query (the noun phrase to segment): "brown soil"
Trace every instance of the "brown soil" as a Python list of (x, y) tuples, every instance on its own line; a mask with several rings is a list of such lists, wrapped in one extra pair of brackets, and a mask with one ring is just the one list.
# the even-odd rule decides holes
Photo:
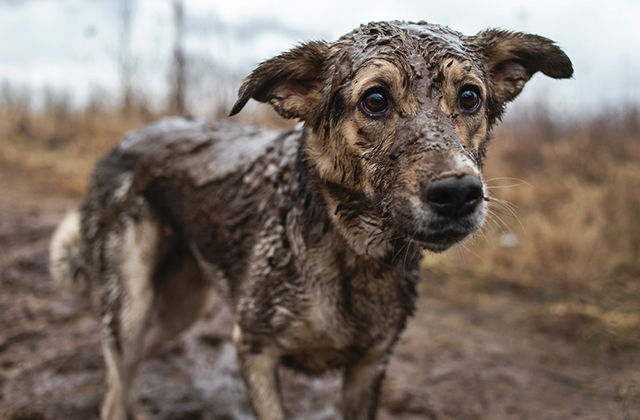
[[(527, 314), (529, 303), (506, 291), (472, 293), (455, 285), (426, 279), (422, 286), (418, 309), (396, 349), (384, 385), (379, 419), (536, 419), (614, 419), (627, 420), (640, 419), (640, 357), (629, 353), (608, 354), (535, 331)], [(0, 418), (4, 420), (77, 419), (96, 419), (104, 389), (104, 368), (99, 342), (98, 325), (86, 301), (58, 287), (46, 272), (49, 236), (64, 213), (78, 204), (78, 199), (63, 195), (46, 179), (35, 181), (16, 168), (0, 167)], [(151, 419), (251, 419), (230, 338), (229, 311), (214, 298), (206, 320), (200, 322), (179, 339), (166, 344), (142, 366), (140, 403)], [(313, 380), (283, 371), (284, 398), (293, 419), (339, 419), (340, 380), (336, 375)]]

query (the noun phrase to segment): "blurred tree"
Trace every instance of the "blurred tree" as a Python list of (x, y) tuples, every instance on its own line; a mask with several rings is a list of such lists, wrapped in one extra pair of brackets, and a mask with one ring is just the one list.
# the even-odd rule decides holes
[(132, 26), (133, 16), (135, 4), (135, 0), (120, 0), (120, 45), (118, 57), (118, 64), (120, 75), (122, 94), (122, 99), (121, 108), (124, 115), (129, 115), (134, 105), (133, 76), (133, 60), (131, 50)]
[(171, 68), (170, 81), (169, 112), (182, 115), (186, 113), (186, 100), (185, 96), (186, 90), (186, 60), (183, 43), (184, 27), (184, 8), (182, 0), (174, 0), (173, 8), (174, 12), (175, 35), (174, 42), (173, 60)]

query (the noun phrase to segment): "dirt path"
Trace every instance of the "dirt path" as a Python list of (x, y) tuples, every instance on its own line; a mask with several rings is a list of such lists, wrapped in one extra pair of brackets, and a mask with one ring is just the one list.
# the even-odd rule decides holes
[[(399, 419), (532, 419), (640, 420), (640, 363), (638, 355), (605, 355), (533, 332), (525, 315), (526, 304), (509, 294), (476, 295), (426, 281), (416, 314), (395, 351), (384, 386), (380, 420)], [(58, 220), (79, 201), (59, 194), (52, 185), (36, 184), (18, 171), (0, 167), (0, 420), (74, 419), (96, 419), (104, 389), (104, 371), (96, 322), (86, 302), (53, 284), (47, 272), (48, 240)], [(141, 406), (156, 420), (201, 419), (251, 420), (230, 337), (229, 312), (213, 300), (205, 322), (200, 322), (180, 339), (167, 344), (143, 365), (141, 376)], [(284, 398), (294, 419), (338, 419), (340, 382), (336, 375), (312, 380), (283, 371)]]

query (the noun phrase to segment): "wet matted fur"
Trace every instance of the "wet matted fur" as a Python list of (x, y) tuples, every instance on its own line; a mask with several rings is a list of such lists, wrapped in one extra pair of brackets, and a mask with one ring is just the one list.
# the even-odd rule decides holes
[(210, 290), (214, 288), (232, 305), (234, 316), (233, 338), (256, 417), (262, 420), (284, 419), (276, 369), (281, 364), (311, 375), (338, 368), (344, 372), (343, 407), (345, 420), (374, 419), (381, 385), (391, 351), (413, 310), (422, 250), (440, 252), (466, 239), (482, 226), (487, 210), (487, 191), (480, 171), (493, 124), (500, 119), (505, 104), (516, 97), (533, 74), (539, 71), (553, 78), (569, 78), (573, 72), (570, 60), (552, 41), (536, 35), (490, 30), (469, 37), (436, 24), (396, 22), (366, 24), (332, 43), (310, 42), (263, 63), (244, 82), (232, 114), (239, 112), (250, 98), (271, 104), (284, 118), (298, 118), (304, 122), (288, 132), (270, 131), (228, 122), (209, 122), (176, 118), (161, 120), (130, 135), (98, 163), (81, 210), (63, 221), (52, 242), (52, 271), (58, 279), (85, 285), (101, 314), (108, 389), (101, 415), (103, 420), (124, 420), (136, 417), (133, 383), (137, 365), (154, 346), (180, 333), (197, 319)]

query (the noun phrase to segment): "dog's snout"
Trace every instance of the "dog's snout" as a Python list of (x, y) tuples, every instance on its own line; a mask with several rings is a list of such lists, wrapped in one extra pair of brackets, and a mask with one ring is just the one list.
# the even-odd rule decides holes
[(441, 179), (429, 182), (426, 187), (424, 198), (427, 204), (439, 215), (454, 218), (458, 218), (466, 216), (473, 212), (482, 200), (483, 194), (483, 189), (480, 181), (477, 177), (467, 174), (465, 175), (455, 175)]

